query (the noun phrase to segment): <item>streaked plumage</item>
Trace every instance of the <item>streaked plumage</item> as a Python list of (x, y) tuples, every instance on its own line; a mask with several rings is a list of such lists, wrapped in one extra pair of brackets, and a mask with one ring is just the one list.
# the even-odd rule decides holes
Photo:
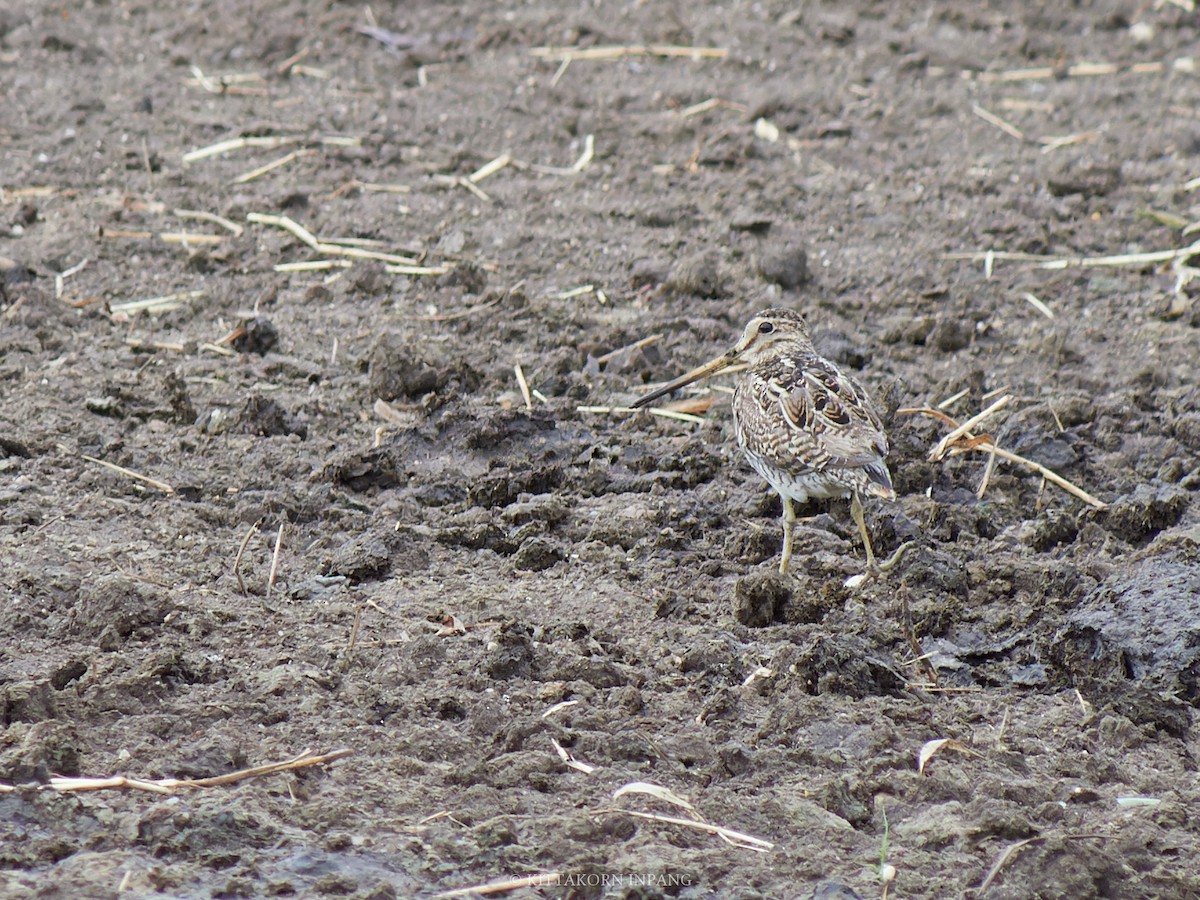
[(752, 467), (780, 494), (783, 506), (784, 547), (779, 570), (786, 572), (791, 553), (794, 512), (791, 501), (851, 497), (851, 511), (862, 536), (870, 569), (885, 569), (895, 562), (900, 552), (877, 567), (862, 514), (862, 497), (877, 497), (893, 501), (895, 495), (887, 465), (888, 443), (880, 420), (862, 386), (815, 350), (803, 318), (793, 311), (775, 308), (763, 311), (749, 321), (739, 341), (727, 353), (640, 398), (633, 406), (640, 407), (663, 395), (740, 362), (750, 367), (734, 391), (733, 410), (738, 441)]

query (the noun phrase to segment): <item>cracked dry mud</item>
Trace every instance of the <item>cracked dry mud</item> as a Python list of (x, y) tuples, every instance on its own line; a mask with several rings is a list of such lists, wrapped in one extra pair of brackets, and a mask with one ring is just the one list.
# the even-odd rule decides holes
[[(530, 873), (563, 872), (563, 884), (520, 888), (515, 897), (878, 897), (881, 850), (896, 873), (889, 897), (1200, 897), (1196, 706), (1199, 698), (1200, 311), (1185, 259), (1098, 267), (950, 256), (990, 250), (1067, 259), (1176, 250), (1200, 214), (1200, 22), (1182, 3), (1024, 3), (372, 4), (375, 33), (361, 3), (34, 1), (0, 8), (0, 784), (0, 893), (7, 897), (415, 897)], [(821, 350), (868, 384), (887, 414), (898, 503), (870, 505), (867, 522), (880, 553), (917, 542), (888, 579), (847, 591), (863, 555), (844, 502), (805, 509), (790, 577), (777, 577), (778, 502), (738, 456), (722, 391), (701, 424), (579, 408), (616, 405), (726, 348), (751, 313), (771, 304), (803, 310)], [(1006, 392), (1015, 399), (985, 425), (1002, 446), (1045, 465), (1108, 503), (1101, 511), (1001, 460), (980, 500), (986, 453), (927, 461), (946, 424), (895, 410), (941, 403), (960, 422)], [(64, 794), (32, 789), (53, 774), (196, 778), (344, 745), (355, 754), (332, 765), (166, 797), (130, 790)], [(411, 258), (440, 274), (400, 274), (378, 259), (318, 271), (274, 267), (330, 257), (257, 216), (287, 216), (317, 237)], [(690, 815), (645, 795), (612, 796), (634, 780), (669, 787), (709, 821), (771, 842), (763, 854), (627, 811)], [(652, 44), (724, 48), (725, 56), (558, 61), (532, 55), (534, 47)], [(184, 154), (225, 140), (284, 135), (298, 140), (184, 160)], [(922, 745), (957, 740), (972, 752), (945, 750), (916, 771)], [(143, 313), (122, 304), (171, 294), (175, 307)], [(463, 181), (506, 152), (513, 160), (476, 183)], [(173, 488), (173, 494), (85, 458), (120, 466)], [(251, 179), (238, 177), (298, 150), (297, 157)], [(594, 772), (566, 766), (553, 741)]]

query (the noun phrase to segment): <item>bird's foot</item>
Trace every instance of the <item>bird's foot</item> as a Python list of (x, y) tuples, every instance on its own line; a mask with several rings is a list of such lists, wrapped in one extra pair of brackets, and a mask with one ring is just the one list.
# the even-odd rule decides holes
[(897, 564), (907, 550), (913, 545), (913, 541), (908, 541), (901, 544), (883, 563), (879, 563), (875, 568), (881, 573), (888, 571)]
[(878, 579), (896, 565), (908, 549), (912, 546), (913, 542), (909, 541), (902, 544), (882, 563), (878, 563), (873, 556), (868, 560), (867, 571), (851, 576), (844, 581), (844, 586), (851, 589), (855, 589), (870, 581)]

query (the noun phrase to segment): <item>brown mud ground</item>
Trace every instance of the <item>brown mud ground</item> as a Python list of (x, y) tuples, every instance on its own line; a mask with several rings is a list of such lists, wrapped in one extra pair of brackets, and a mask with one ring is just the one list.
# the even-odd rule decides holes
[[(530, 873), (563, 873), (563, 884), (516, 890), (513, 897), (755, 897), (881, 893), (880, 857), (896, 870), (889, 897), (1200, 897), (1200, 786), (1196, 778), (1200, 560), (1200, 312), (1186, 258), (1042, 269), (1029, 260), (947, 258), (983, 249), (1066, 258), (1172, 251), (1196, 240), (1183, 227), (1200, 218), (1200, 26), (1182, 2), (1015, 3), (374, 4), (376, 34), (361, 3), (35, 1), (0, 8), (0, 253), (7, 258), (0, 312), (0, 782), (25, 786), (0, 795), (0, 894), (6, 897), (417, 896)], [(751, 312), (774, 303), (804, 310), (823, 351), (862, 377), (887, 411), (899, 501), (867, 510), (877, 547), (917, 544), (886, 581), (845, 589), (864, 559), (844, 502), (806, 510), (792, 575), (777, 580), (778, 503), (738, 456), (722, 391), (701, 424), (578, 408), (617, 405), (727, 347)], [(1015, 399), (983, 425), (1004, 447), (1044, 464), (1109, 504), (1096, 510), (1017, 465), (999, 461), (980, 500), (986, 453), (926, 461), (946, 424), (894, 411), (960, 395), (945, 410), (961, 422), (1004, 393)], [(340, 746), (355, 753), (331, 765), (167, 796), (129, 789), (67, 794), (29, 788), (52, 774), (197, 778)], [(289, 216), (322, 240), (354, 237), (442, 272), (412, 276), (360, 258), (349, 268), (281, 272), (276, 265), (336, 257), (253, 215)], [(696, 816), (772, 843), (763, 853), (633, 812), (694, 816), (649, 795), (612, 796), (635, 780), (664, 786), (694, 804)], [(718, 46), (722, 58), (543, 59), (536, 46)], [(184, 159), (184, 153), (235, 137), (298, 136), (298, 142)], [(84, 458), (120, 465), (174, 488), (171, 493)], [(506, 152), (513, 161), (474, 184), (466, 178)], [(938, 738), (951, 744), (916, 771), (919, 749)], [(298, 149), (292, 160), (249, 180), (238, 177)], [(178, 293), (172, 308), (122, 305)], [(219, 213), (233, 230), (176, 210)], [(566, 766), (553, 742), (595, 771)], [(527, 411), (514, 365), (533, 391)]]

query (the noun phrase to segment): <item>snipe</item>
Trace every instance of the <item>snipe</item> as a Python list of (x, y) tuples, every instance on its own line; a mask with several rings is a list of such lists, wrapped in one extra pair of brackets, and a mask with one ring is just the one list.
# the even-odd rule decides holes
[(894, 501), (895, 494), (887, 464), (888, 444), (882, 423), (862, 385), (816, 351), (803, 318), (793, 311), (773, 307), (751, 318), (739, 340), (728, 352), (640, 398), (632, 406), (641, 407), (670, 392), (741, 362), (749, 367), (736, 389), (732, 406), (738, 443), (753, 468), (781, 495), (784, 539), (779, 572), (786, 573), (791, 557), (795, 517), (792, 501), (802, 504), (811, 499), (851, 498), (851, 513), (863, 540), (870, 574), (884, 571), (894, 565), (908, 544), (902, 545), (886, 562), (877, 563), (864, 520), (862, 500), (871, 496)]

